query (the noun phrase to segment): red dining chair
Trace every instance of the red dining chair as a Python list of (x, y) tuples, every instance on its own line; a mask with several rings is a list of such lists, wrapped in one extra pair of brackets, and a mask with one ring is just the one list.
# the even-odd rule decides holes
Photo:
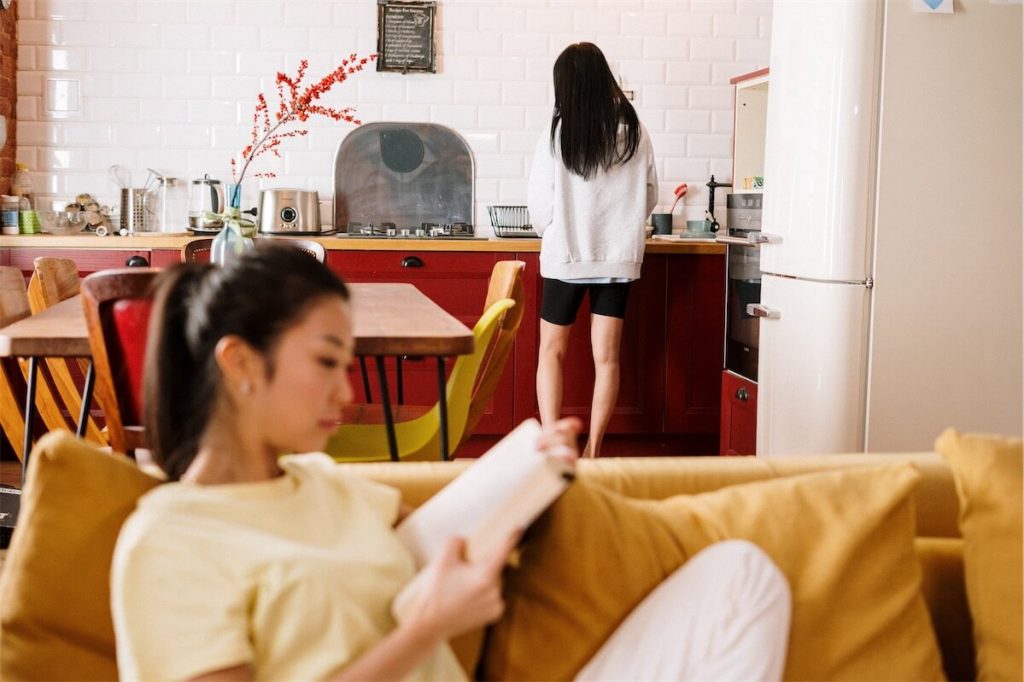
[(136, 448), (145, 448), (146, 442), (142, 419), (142, 384), (148, 325), (152, 304), (152, 283), (160, 271), (152, 268), (124, 268), (93, 273), (83, 280), (81, 291), (96, 379), (95, 392), (105, 412), (110, 444), (115, 451), (134, 456)]

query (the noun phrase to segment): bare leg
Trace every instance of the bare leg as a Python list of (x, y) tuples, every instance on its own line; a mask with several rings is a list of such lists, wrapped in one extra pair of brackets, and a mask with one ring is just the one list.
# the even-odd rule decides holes
[(571, 325), (557, 325), (540, 319), (540, 343), (536, 384), (538, 405), (542, 424), (551, 424), (559, 419), (562, 405), (563, 381), (563, 362), (568, 344)]
[(620, 380), (620, 363), (619, 359), (620, 345), (624, 319), (596, 314), (591, 316), (591, 341), (593, 353), (595, 376), (590, 425), (587, 443), (582, 453), (584, 457), (597, 458), (600, 454), (601, 444), (617, 399)]

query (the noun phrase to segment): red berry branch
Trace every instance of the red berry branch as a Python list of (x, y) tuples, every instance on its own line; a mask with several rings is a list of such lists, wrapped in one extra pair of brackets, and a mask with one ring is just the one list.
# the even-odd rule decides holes
[[(279, 146), (287, 138), (307, 136), (309, 130), (301, 129), (282, 131), (283, 127), (292, 122), (305, 122), (313, 115), (320, 115), (357, 125), (361, 123), (354, 115), (355, 111), (352, 107), (336, 108), (319, 103), (320, 98), (335, 85), (343, 82), (377, 58), (376, 53), (361, 58), (355, 52), (341, 61), (340, 65), (317, 82), (303, 88), (302, 84), (308, 65), (308, 60), (302, 60), (294, 78), (279, 71), (275, 77), (279, 102), (276, 111), (272, 113), (263, 92), (258, 94), (253, 120), (250, 143), (241, 151), (241, 169), (238, 173), (236, 157), (231, 159), (232, 180), (238, 185), (244, 177), (251, 163), (260, 156), (269, 153), (280, 158)], [(275, 177), (276, 173), (266, 171), (257, 173), (254, 177)]]

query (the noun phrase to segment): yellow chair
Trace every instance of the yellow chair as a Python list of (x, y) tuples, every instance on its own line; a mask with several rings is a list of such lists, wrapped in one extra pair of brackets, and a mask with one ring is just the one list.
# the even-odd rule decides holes
[[(32, 314), (36, 314), (78, 294), (80, 290), (80, 279), (76, 263), (72, 259), (51, 257), (36, 257), (34, 261), (34, 271), (28, 286), (28, 298)], [(69, 358), (48, 358), (43, 362), (57, 393), (71, 417), (76, 420), (81, 412), (82, 395), (73, 377), (72, 366), (84, 377), (88, 370), (88, 360)], [(106, 446), (107, 439), (91, 416), (87, 416), (85, 439)], [(58, 426), (47, 423), (51, 430)]]
[[(513, 349), (513, 344), (524, 315), (525, 307), (525, 297), (522, 276), (526, 263), (518, 260), (504, 260), (496, 263), (490, 276), (488, 289), (482, 312), (486, 312), (493, 303), (505, 298), (512, 298), (516, 304), (503, 315), (474, 383), (467, 422), (460, 440), (451, 441), (451, 451), (456, 452), (474, 433), (498, 387)], [(345, 424), (384, 424), (383, 407), (377, 403), (358, 403), (345, 407), (341, 421)], [(396, 421), (410, 421), (423, 415), (431, 409), (430, 405), (399, 404), (391, 407)]]
[[(492, 340), (506, 311), (516, 306), (514, 299), (503, 299), (494, 303), (481, 317), (474, 328), (474, 353), (457, 358), (446, 385), (450, 442), (457, 443), (461, 441), (467, 422), (476, 378), (489, 351)], [(331, 437), (324, 451), (339, 461), (381, 461), (390, 459), (385, 427), (381, 424), (342, 424)], [(395, 423), (399, 457), (403, 460), (440, 460), (440, 405), (436, 404), (429, 412), (417, 418)]]
[(453, 441), (453, 452), (472, 435), (496, 390), (513, 349), (513, 344), (525, 312), (525, 298), (522, 276), (526, 263), (518, 260), (509, 260), (496, 263), (492, 271), (484, 307), (485, 312), (494, 303), (503, 298), (512, 298), (515, 302), (515, 306), (507, 311), (501, 321), (474, 386), (467, 424), (461, 439)]
[[(6, 436), (18, 458), (23, 460), (23, 445), (25, 429), (24, 406), (26, 391), (27, 362), (9, 358), (0, 358), (0, 428)], [(31, 315), (24, 279), (20, 270), (12, 266), (0, 266), (0, 327), (7, 326)], [(48, 430), (69, 429), (47, 382), (40, 373), (36, 386), (36, 397), (35, 408), (38, 418), (34, 416), (34, 426), (39, 427), (40, 417)]]

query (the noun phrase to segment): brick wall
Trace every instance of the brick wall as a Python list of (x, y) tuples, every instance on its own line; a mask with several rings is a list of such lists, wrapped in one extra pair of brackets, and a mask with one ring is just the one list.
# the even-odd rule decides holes
[(0, 193), (9, 193), (11, 181), (15, 168), (16, 140), (16, 79), (18, 46), (17, 45), (17, 0), (15, 0), (10, 9), (0, 12), (0, 113), (6, 120), (6, 143), (0, 152)]
[[(19, 125), (18, 158), (30, 166), (37, 197), (65, 201), (87, 191), (109, 205), (118, 197), (106, 169), (115, 163), (133, 170), (137, 186), (145, 182), (147, 166), (186, 180), (208, 174), (226, 180), (231, 156), (246, 144), (256, 94), (262, 89), (275, 104), (274, 74), (279, 70), (293, 73), (300, 59), (310, 59), (309, 77), (320, 77), (349, 52), (369, 53), (376, 48), (376, 3), (366, 0), (132, 0), (20, 0), (17, 117)], [(563, 48), (574, 41), (587, 40), (599, 44), (625, 88), (635, 92), (634, 105), (652, 136), (660, 179), (660, 201), (667, 207), (679, 182), (690, 183), (685, 209), (689, 218), (703, 218), (709, 174), (723, 180), (731, 177), (733, 77), (768, 65), (772, 0), (441, 0), (437, 5), (438, 74), (363, 73), (329, 93), (331, 105), (355, 105), (362, 121), (425, 121), (451, 126), (465, 137), (476, 158), (476, 225), (489, 233), (486, 204), (525, 204), (526, 180), (536, 139), (550, 118), (552, 102), (551, 66)], [(316, 189), (324, 200), (333, 196), (333, 161), (336, 148), (350, 127), (317, 117), (308, 121), (309, 136), (284, 141), (281, 159), (260, 158), (260, 169), (276, 171), (278, 178), (260, 181), (261, 186)], [(53, 79), (80, 85), (80, 110), (53, 113), (46, 100), (47, 81)]]

